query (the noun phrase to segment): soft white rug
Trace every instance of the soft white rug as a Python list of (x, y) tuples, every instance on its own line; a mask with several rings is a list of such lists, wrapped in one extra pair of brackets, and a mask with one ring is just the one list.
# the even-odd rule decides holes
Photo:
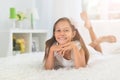
[(44, 70), (42, 69), (42, 65), (43, 53), (34, 53), (32, 54), (26, 54), (14, 56), (12, 56), (4, 58), (0, 58), (0, 80), (120, 80), (120, 75), (119, 77), (120, 72), (119, 67), (120, 69), (120, 54), (108, 55), (104, 56), (104, 59), (97, 59), (97, 60), (90, 63), (88, 65), (86, 68), (74, 69), (68, 69), (50, 70)]

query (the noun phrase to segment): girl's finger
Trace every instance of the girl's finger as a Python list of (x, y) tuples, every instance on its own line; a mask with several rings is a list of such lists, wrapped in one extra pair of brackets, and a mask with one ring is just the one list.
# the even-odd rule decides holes
[(63, 50), (62, 55), (63, 57), (64, 55), (66, 51), (67, 50)]
[(59, 55), (62, 55), (62, 52), (64, 51), (60, 50), (61, 51), (57, 52)]

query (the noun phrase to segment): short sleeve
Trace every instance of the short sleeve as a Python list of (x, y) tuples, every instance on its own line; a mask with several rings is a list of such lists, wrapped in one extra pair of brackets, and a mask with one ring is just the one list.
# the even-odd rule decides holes
[(81, 45), (79, 41), (74, 41), (74, 42), (80, 51), (81, 48)]

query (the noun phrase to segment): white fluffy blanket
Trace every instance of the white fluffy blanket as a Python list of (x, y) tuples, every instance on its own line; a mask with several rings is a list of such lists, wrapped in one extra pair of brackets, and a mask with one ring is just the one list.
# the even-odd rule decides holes
[(0, 80), (120, 80), (120, 69), (119, 71), (120, 65), (120, 54), (108, 55), (105, 56), (101, 59), (97, 59), (97, 60), (90, 63), (88, 65), (86, 68), (74, 69), (68, 69), (50, 70), (44, 70), (42, 69), (42, 65), (43, 53), (32, 53), (30, 54), (25, 54), (13, 56), (8, 57), (4, 58), (0, 58)]

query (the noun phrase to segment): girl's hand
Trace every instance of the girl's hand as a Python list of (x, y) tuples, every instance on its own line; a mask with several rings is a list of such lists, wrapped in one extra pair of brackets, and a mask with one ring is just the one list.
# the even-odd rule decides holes
[(69, 42), (61, 46), (62, 47), (61, 52), (62, 52), (62, 56), (64, 56), (65, 52), (72, 50), (75, 46), (76, 47), (75, 43), (72, 41), (70, 42)]
[(52, 53), (56, 52), (60, 55), (62, 55), (63, 50), (62, 49), (62, 45), (52, 45), (50, 49), (50, 50)]
[(71, 51), (74, 47), (76, 47), (75, 43), (72, 41), (70, 42), (69, 42), (63, 45), (52, 45), (52, 48), (51, 46), (50, 51), (55, 52), (57, 52), (59, 55), (64, 56), (64, 55), (67, 51)]

